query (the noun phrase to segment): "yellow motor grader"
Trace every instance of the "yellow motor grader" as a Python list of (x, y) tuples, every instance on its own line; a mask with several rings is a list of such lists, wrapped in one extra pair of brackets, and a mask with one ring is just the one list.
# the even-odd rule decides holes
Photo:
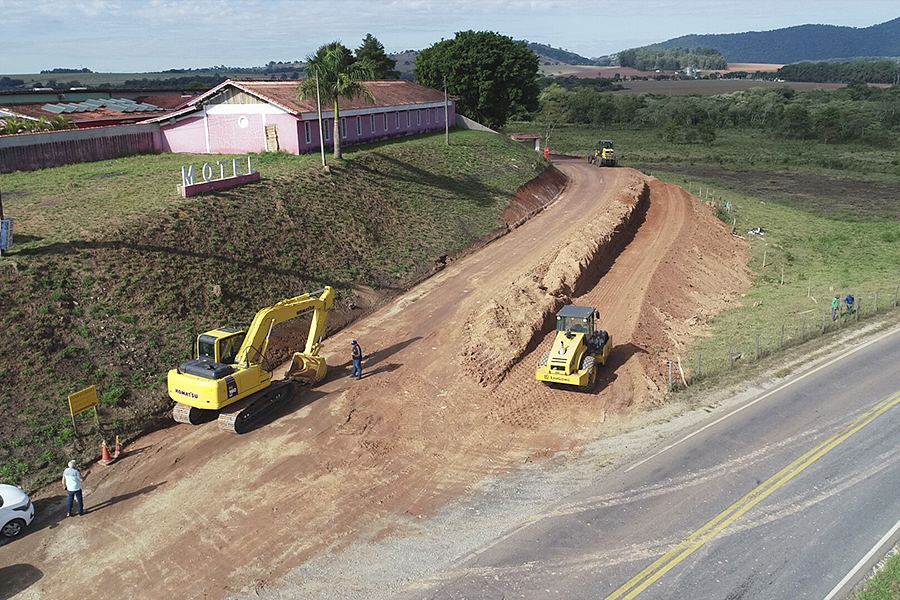
[(588, 161), (600, 167), (608, 166), (615, 167), (618, 165), (618, 159), (615, 154), (613, 142), (609, 140), (601, 140), (598, 143), (596, 148), (588, 158)]

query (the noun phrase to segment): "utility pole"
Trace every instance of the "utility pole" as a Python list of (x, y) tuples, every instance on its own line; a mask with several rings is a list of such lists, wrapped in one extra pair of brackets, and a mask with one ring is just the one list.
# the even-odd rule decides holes
[[(2, 197), (2, 189), (0, 189), (0, 222), (2, 222), (4, 218), (3, 210)], [(0, 247), (0, 257), (4, 256), (4, 251), (1, 245)]]
[(319, 77), (317, 71), (316, 76), (317, 104), (318, 121), (320, 138), (321, 159), (323, 167), (326, 167), (326, 163), (324, 143), (324, 133), (319, 86)]
[(445, 75), (443, 79), (444, 91), (444, 96), (445, 138), (445, 145), (449, 146), (449, 136), (448, 105), (447, 84), (447, 80)]

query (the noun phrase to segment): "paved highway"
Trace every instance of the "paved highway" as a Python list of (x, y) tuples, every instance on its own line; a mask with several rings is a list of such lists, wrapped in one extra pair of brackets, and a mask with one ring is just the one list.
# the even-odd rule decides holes
[(399, 597), (447, 599), (468, 598), (665, 599), (672, 598), (763, 599), (840, 598), (895, 539), (900, 518), (900, 368), (900, 330), (877, 337), (852, 351), (661, 444), (658, 448), (561, 502), (556, 508), (473, 554), (467, 560), (427, 580), (417, 582)]

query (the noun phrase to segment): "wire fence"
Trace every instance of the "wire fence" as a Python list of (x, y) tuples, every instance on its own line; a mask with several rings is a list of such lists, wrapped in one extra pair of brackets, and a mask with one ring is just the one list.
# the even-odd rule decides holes
[[(895, 280), (885, 285), (884, 281), (861, 286), (865, 288), (863, 296), (853, 292), (836, 296), (837, 307), (831, 302), (826, 306), (799, 311), (794, 317), (784, 319), (772, 328), (749, 325), (727, 342), (727, 348), (717, 351), (706, 350), (687, 357), (676, 356), (676, 360), (668, 362), (668, 390), (673, 391), (683, 389), (704, 378), (738, 369), (743, 365), (751, 364), (773, 354), (834, 332), (863, 320), (897, 309), (900, 304), (900, 289)], [(796, 268), (786, 264), (783, 248), (775, 244), (753, 260), (761, 281), (768, 281), (786, 291), (792, 288), (797, 295), (781, 296), (781, 300), (795, 306), (803, 294), (817, 304), (815, 297), (825, 292), (822, 285), (813, 286), (812, 279), (804, 277), (798, 282)], [(710, 203), (717, 217), (732, 228), (732, 235), (739, 235), (737, 211), (727, 192), (723, 192), (711, 184), (685, 179), (681, 184), (684, 189), (702, 201)], [(747, 237), (754, 245), (762, 240), (767, 231), (757, 227), (746, 231)], [(832, 298), (835, 290), (830, 286), (826, 297)], [(767, 272), (767, 269), (780, 269), (780, 273)], [(651, 177), (652, 171), (643, 171)], [(884, 292), (896, 287), (893, 292)]]
[(784, 322), (772, 329), (762, 330), (747, 337), (728, 342), (728, 349), (721, 353), (698, 353), (684, 362), (679, 359), (668, 361), (668, 390), (674, 391), (688, 387), (699, 380), (722, 372), (738, 369), (741, 365), (754, 362), (785, 349), (799, 345), (812, 339), (830, 334), (859, 322), (897, 309), (900, 304), (900, 286), (886, 298), (877, 292), (870, 298), (863, 298), (849, 293), (842, 299), (838, 296), (837, 307), (830, 306), (825, 309), (813, 309), (788, 322)]

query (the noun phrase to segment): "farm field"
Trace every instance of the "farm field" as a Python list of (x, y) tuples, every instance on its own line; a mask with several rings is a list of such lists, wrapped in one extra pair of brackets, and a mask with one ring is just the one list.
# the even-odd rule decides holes
[(684, 96), (691, 95), (712, 96), (725, 94), (757, 88), (789, 88), (795, 91), (832, 90), (846, 87), (846, 84), (835, 84), (800, 82), (779, 82), (762, 80), (730, 79), (709, 80), (705, 79), (684, 80), (642, 81), (644, 80), (621, 82), (626, 89), (604, 93), (623, 95), (623, 94), (656, 94), (668, 96)]

